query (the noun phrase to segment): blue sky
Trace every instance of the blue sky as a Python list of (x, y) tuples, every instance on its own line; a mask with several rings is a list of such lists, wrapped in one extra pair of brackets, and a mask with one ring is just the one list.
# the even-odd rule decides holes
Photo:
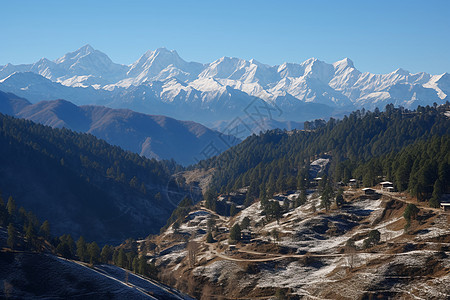
[(145, 51), (162, 47), (177, 50), (181, 57), (189, 61), (210, 62), (223, 56), (231, 56), (255, 60), (272, 65), (286, 62), (301, 62), (313, 56), (330, 63), (349, 56), (359, 70), (377, 73), (388, 73), (400, 67), (413, 72), (423, 71), (435, 74), (450, 72), (450, 1), (286, 1), (243, 0), (211, 1), (92, 1), (59, 1), (31, 0), (27, 1), (1, 1), (0, 33), (1, 37), (0, 54), (0, 65), (8, 63), (31, 63), (43, 57), (54, 59), (87, 44), (108, 54), (114, 62), (129, 64), (138, 59)]

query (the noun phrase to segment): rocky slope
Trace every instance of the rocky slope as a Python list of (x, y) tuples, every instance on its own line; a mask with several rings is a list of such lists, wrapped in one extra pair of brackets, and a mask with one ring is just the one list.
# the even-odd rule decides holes
[[(261, 214), (260, 203), (255, 203), (232, 218), (219, 216), (200, 205), (189, 214), (177, 230), (169, 229), (153, 240), (158, 246), (157, 250), (148, 254), (161, 270), (161, 279), (201, 299), (250, 299), (272, 299), (276, 296), (285, 299), (351, 299), (382, 298), (405, 299), (415, 298), (426, 299), (444, 299), (450, 296), (447, 283), (450, 277), (450, 267), (448, 257), (450, 253), (450, 215), (436, 209), (431, 209), (416, 202), (421, 212), (408, 230), (404, 230), (403, 212), (408, 202), (413, 200), (406, 195), (395, 193), (389, 195), (381, 193), (372, 197), (364, 196), (360, 190), (349, 190), (345, 192), (345, 203), (341, 208), (333, 207), (329, 212), (319, 209), (320, 198), (311, 190), (306, 204), (285, 213), (279, 221), (267, 221)], [(246, 216), (250, 219), (251, 239), (240, 242), (231, 249), (228, 237), (230, 228), (237, 223), (241, 223)], [(380, 232), (380, 241), (365, 249), (364, 242), (373, 230)], [(215, 219), (213, 234), (215, 242), (206, 243), (209, 219)], [(277, 199), (290, 199), (292, 195), (280, 195)], [(349, 246), (348, 240), (354, 240), (355, 247)]]

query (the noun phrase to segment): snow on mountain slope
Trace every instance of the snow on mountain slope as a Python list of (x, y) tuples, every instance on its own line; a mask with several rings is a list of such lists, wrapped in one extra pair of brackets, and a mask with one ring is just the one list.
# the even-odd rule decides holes
[(130, 67), (126, 74), (127, 79), (132, 79), (123, 81), (119, 86), (127, 86), (126, 82), (130, 82), (134, 85), (138, 85), (144, 82), (149, 81), (162, 80), (170, 78), (177, 78), (184, 81), (193, 78), (198, 75), (203, 68), (202, 64), (193, 62), (189, 63), (180, 58), (178, 54), (175, 50), (170, 51), (165, 48), (160, 48), (154, 51), (148, 51), (143, 55), (134, 63)]
[[(450, 90), (450, 75), (446, 73), (439, 75), (431, 75), (423, 72), (414, 74), (400, 68), (388, 74), (361, 73), (350, 59), (346, 58), (331, 64), (312, 58), (300, 63), (288, 63), (272, 66), (261, 63), (253, 59), (247, 60), (237, 58), (223, 57), (213, 62), (205, 64), (183, 60), (176, 51), (162, 48), (147, 52), (129, 66), (117, 64), (111, 61), (107, 55), (87, 45), (54, 61), (43, 58), (34, 64), (14, 66), (10, 64), (0, 67), (0, 89), (17, 94), (33, 101), (63, 98), (78, 104), (84, 103), (108, 105), (114, 107), (129, 108), (147, 113), (158, 114), (163, 113), (173, 117), (186, 119), (193, 114), (194, 120), (202, 122), (209, 117), (207, 113), (226, 109), (223, 114), (237, 117), (235, 108), (240, 107), (241, 112), (255, 96), (271, 104), (276, 103), (282, 109), (287, 107), (298, 111), (304, 103), (325, 105), (331, 108), (330, 113), (319, 117), (326, 117), (364, 107), (369, 109), (382, 108), (389, 103), (412, 108), (418, 105), (432, 105), (434, 101), (439, 104), (447, 101)], [(21, 82), (13, 81), (11, 75), (29, 72), (38, 74), (60, 85), (43, 84), (29, 84), (39, 80), (35, 77), (29, 79), (31, 83), (26, 85), (27, 78), (22, 78)], [(203, 116), (195, 116), (194, 111), (202, 111)], [(238, 99), (229, 98), (238, 94)], [(183, 112), (187, 112), (187, 116), (182, 116)], [(288, 111), (286, 117), (292, 112)]]
[(43, 58), (34, 64), (14, 66), (9, 64), (0, 70), (0, 79), (3, 79), (15, 72), (33, 72), (53, 81), (57, 82), (61, 82), (65, 85), (70, 86), (80, 86), (85, 87), (97, 84), (102, 86), (108, 83), (114, 83), (124, 77), (128, 69), (127, 66), (114, 63), (111, 60), (106, 54), (94, 49), (90, 45), (86, 45), (75, 51), (69, 53), (53, 61)]

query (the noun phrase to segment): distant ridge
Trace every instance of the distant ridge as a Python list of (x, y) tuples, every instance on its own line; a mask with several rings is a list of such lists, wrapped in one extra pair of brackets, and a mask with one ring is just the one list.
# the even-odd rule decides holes
[(241, 141), (234, 137), (227, 140), (234, 142), (229, 145), (218, 143), (220, 133), (192, 121), (181, 121), (168, 117), (156, 115), (148, 115), (125, 109), (113, 109), (101, 106), (78, 106), (68, 101), (63, 100), (43, 101), (34, 104), (11, 93), (4, 93), (0, 91), (0, 112), (6, 114), (27, 119), (56, 128), (66, 128), (81, 132), (90, 133), (112, 144), (150, 158), (174, 160), (184, 165), (193, 164), (199, 160), (207, 158), (202, 151), (211, 141), (216, 141), (216, 146), (220, 152)]

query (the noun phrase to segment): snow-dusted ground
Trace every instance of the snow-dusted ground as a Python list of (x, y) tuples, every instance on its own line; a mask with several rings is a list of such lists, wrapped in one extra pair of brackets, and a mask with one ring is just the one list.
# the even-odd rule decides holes
[[(207, 278), (210, 283), (219, 284), (233, 280), (237, 281), (240, 289), (289, 288), (292, 292), (307, 298), (330, 299), (346, 297), (353, 299), (369, 295), (373, 290), (403, 295), (426, 299), (429, 294), (431, 298), (442, 299), (450, 297), (449, 291), (442, 288), (444, 280), (449, 278), (448, 274), (438, 278), (414, 278), (401, 274), (408, 274), (410, 268), (414, 273), (425, 267), (430, 261), (437, 260), (443, 268), (449, 268), (450, 260), (437, 257), (440, 243), (426, 241), (427, 239), (450, 233), (446, 215), (440, 215), (435, 220), (435, 224), (428, 230), (419, 231), (413, 239), (427, 245), (427, 250), (416, 250), (403, 253), (376, 252), (376, 253), (357, 251), (356, 253), (342, 252), (342, 248), (350, 238), (357, 238), (356, 245), (361, 246), (369, 231), (376, 229), (381, 232), (381, 242), (389, 242), (411, 243), (411, 238), (403, 236), (401, 240), (397, 239), (405, 232), (398, 222), (402, 222), (403, 216), (393, 217), (379, 221), (385, 208), (383, 200), (355, 200), (347, 203), (339, 210), (332, 210), (325, 213), (320, 207), (320, 197), (316, 194), (310, 193), (306, 204), (284, 214), (279, 223), (273, 221), (261, 227), (255, 227), (254, 224), (262, 222), (260, 203), (255, 203), (238, 214), (232, 223), (241, 222), (246, 217), (251, 218), (251, 230), (257, 235), (257, 239), (270, 240), (266, 235), (275, 229), (282, 235), (276, 244), (294, 249), (298, 254), (271, 254), (262, 256), (251, 248), (239, 249), (243, 246), (239, 244), (236, 252), (226, 252), (217, 248), (226, 249), (228, 245), (227, 240), (209, 245), (209, 250), (201, 250), (197, 260), (207, 262), (193, 269), (193, 275)], [(194, 223), (203, 228), (205, 213), (194, 213), (179, 230), (193, 234), (194, 239), (206, 247), (203, 241), (204, 235), (200, 236), (194, 229)], [(256, 273), (241, 275), (246, 263), (256, 264), (258, 270)], [(173, 262), (184, 257), (186, 252), (178, 251), (160, 259), (169, 259)], [(224, 219), (218, 222), (223, 226), (229, 226), (233, 224)], [(421, 289), (415, 288), (418, 279), (422, 280)], [(388, 243), (380, 246), (387, 247)]]
[(244, 218), (247, 217), (251, 219), (254, 223), (257, 223), (261, 221), (264, 217), (261, 213), (262, 211), (260, 207), (260, 203), (258, 202), (253, 203), (253, 204), (241, 211), (241, 213), (237, 216), (236, 221), (240, 223), (241, 223)]
[(203, 276), (208, 278), (210, 282), (218, 282), (224, 280), (229, 280), (230, 278), (235, 276), (236, 271), (240, 271), (240, 267), (234, 262), (226, 260), (217, 261), (212, 263), (207, 266), (196, 267), (192, 273), (196, 276)]
[(27, 253), (3, 253), (0, 257), (0, 298), (13, 299), (192, 299), (192, 298), (158, 282), (140, 276), (118, 267), (109, 265), (98, 265), (92, 268), (81, 263), (57, 257), (49, 254)]

